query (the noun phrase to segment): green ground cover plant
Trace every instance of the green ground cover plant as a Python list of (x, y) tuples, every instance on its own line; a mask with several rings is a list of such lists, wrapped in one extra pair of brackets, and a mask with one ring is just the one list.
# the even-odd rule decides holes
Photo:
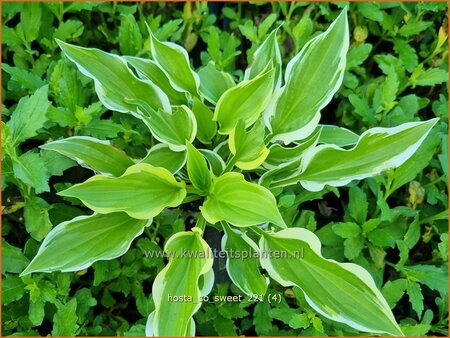
[[(448, 262), (447, 205), (448, 148), (446, 3), (262, 3), (212, 4), (204, 3), (3, 3), (2, 210), (2, 277), (3, 334), (102, 335), (353, 335), (365, 333), (395, 335), (447, 335)], [(188, 258), (179, 256), (185, 250), (204, 254), (215, 248), (251, 253), (277, 251), (290, 253), (288, 258), (263, 257), (215, 259), (206, 255)], [(169, 301), (171, 295), (191, 297), (188, 301)], [(149, 255), (163, 250), (176, 256)], [(240, 301), (225, 301), (230, 294)]]

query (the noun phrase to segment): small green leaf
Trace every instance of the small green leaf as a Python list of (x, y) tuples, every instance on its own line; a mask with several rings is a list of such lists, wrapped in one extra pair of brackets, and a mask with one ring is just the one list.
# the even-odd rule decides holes
[(391, 309), (393, 309), (404, 294), (406, 290), (407, 284), (407, 280), (405, 279), (396, 279), (398, 280), (389, 281), (384, 285), (381, 291), (383, 295), (388, 303)]
[(48, 98), (48, 85), (45, 85), (37, 90), (33, 95), (22, 98), (19, 102), (11, 117), (10, 121), (7, 123), (10, 129), (11, 141), (14, 144), (22, 143), (23, 141), (36, 135), (38, 130), (44, 126), (44, 124), (47, 120), (46, 113), (50, 105)]
[(4, 239), (2, 239), (2, 274), (5, 274), (5, 272), (15, 273), (19, 273), (28, 265), (29, 261), (19, 248), (15, 247), (11, 245)]
[(334, 232), (338, 235), (343, 238), (348, 238), (357, 237), (361, 233), (361, 229), (359, 225), (355, 223), (347, 222), (349, 223), (338, 223), (333, 225), (332, 228)]
[(270, 152), (265, 146), (264, 139), (265, 128), (262, 122), (258, 121), (252, 126), (250, 130), (246, 131), (243, 120), (240, 120), (234, 129), (230, 132), (228, 143), (230, 151), (234, 156), (234, 161), (236, 161), (236, 166), (244, 170), (250, 170), (258, 168), (264, 161)]
[(79, 198), (86, 206), (99, 213), (108, 213), (122, 211), (126, 212), (130, 216), (139, 219), (149, 219), (157, 215), (166, 207), (176, 207), (181, 203), (186, 195), (185, 183), (176, 181), (172, 174), (164, 168), (154, 167), (149, 164), (142, 163), (130, 166), (122, 176), (112, 178), (99, 175), (92, 177), (83, 183), (77, 184), (57, 194), (62, 196)]
[(2, 278), (2, 305), (7, 305), (12, 302), (21, 299), (25, 293), (25, 285), (19, 277), (14, 275), (8, 275)]
[(357, 186), (352, 186), (349, 190), (349, 198), (348, 213), (358, 224), (362, 225), (365, 221), (367, 217), (368, 210), (368, 206), (367, 197), (363, 190)]
[(268, 106), (271, 96), (274, 79), (274, 68), (265, 68), (265, 71), (260, 74), (256, 77), (250, 80), (243, 81), (236, 86), (226, 91), (219, 100), (216, 107), (213, 120), (219, 122), (220, 127), (218, 132), (221, 134), (229, 134), (235, 127), (240, 119), (244, 120), (246, 127), (250, 126), (259, 118), (261, 113)]
[[(71, 271), (77, 271), (82, 270), (90, 266), (95, 262), (99, 260), (110, 260), (124, 254), (128, 249), (132, 241), (144, 231), (144, 227), (150, 225), (151, 221), (132, 219), (124, 213), (112, 213), (108, 214), (96, 214), (89, 216), (80, 216), (66, 222), (61, 223), (51, 230), (41, 245), (37, 254), (21, 275), (29, 274), (34, 272)], [(54, 255), (56, 251), (59, 255)]]
[(81, 165), (103, 174), (110, 174), (114, 176), (119, 176), (123, 174), (127, 168), (135, 163), (122, 151), (114, 147), (107, 141), (99, 140), (91, 137), (75, 136), (59, 140), (53, 141), (41, 146), (42, 149), (55, 151), (77, 161)]
[(24, 183), (35, 189), (35, 192), (38, 193), (49, 191), (48, 178), (47, 170), (45, 161), (41, 158), (40, 154), (29, 151), (13, 160), (13, 169), (15, 177), (20, 180)]
[(139, 26), (133, 14), (128, 14), (126, 15), (122, 15), (120, 24), (118, 37), (119, 39), (120, 50), (122, 54), (131, 55), (135, 55), (139, 53), (142, 48), (143, 41), (142, 39), (142, 35), (140, 31)]
[(407, 283), (407, 293), (409, 297), (409, 300), (411, 304), (413, 309), (416, 313), (419, 319), (421, 318), (424, 308), (422, 291), (420, 285), (414, 281), (408, 280)]
[(276, 202), (275, 198), (269, 190), (256, 184), (245, 181), (244, 177), (241, 173), (230, 172), (213, 179), (213, 184), (207, 197), (202, 207), (200, 207), (202, 214), (209, 223), (213, 224), (219, 221), (226, 221), (234, 226), (245, 227), (265, 222), (270, 222), (282, 227), (286, 226), (277, 208)]
[(33, 92), (45, 85), (45, 82), (38, 76), (22, 68), (16, 67), (12, 67), (8, 64), (2, 63), (2, 69), (6, 72), (12, 76), (10, 81), (17, 82), (21, 86), (29, 91)]
[(78, 326), (77, 322), (78, 318), (76, 314), (77, 304), (77, 300), (73, 297), (69, 302), (60, 308), (58, 310), (55, 314), (53, 318), (53, 325), (52, 336), (75, 336), (77, 332)]
[(205, 159), (203, 155), (192, 145), (189, 143), (187, 143), (187, 170), (189, 178), (195, 188), (202, 194), (206, 195), (210, 189), (212, 178)]
[(226, 267), (228, 274), (235, 285), (243, 292), (247, 295), (265, 295), (269, 283), (269, 279), (261, 274), (259, 262), (257, 255), (259, 249), (256, 244), (246, 234), (231, 228), (227, 222), (221, 222), (224, 231), (224, 235), (222, 239), (222, 250), (227, 253), (227, 258)]

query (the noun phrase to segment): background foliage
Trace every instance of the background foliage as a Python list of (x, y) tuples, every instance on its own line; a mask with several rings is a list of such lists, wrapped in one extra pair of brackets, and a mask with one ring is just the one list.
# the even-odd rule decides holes
[[(124, 256), (110, 261), (96, 262), (92, 268), (74, 273), (34, 274), (20, 278), (19, 274), (36, 253), (40, 243), (53, 225), (88, 212), (77, 200), (57, 197), (55, 192), (92, 176), (91, 172), (59, 154), (38, 149), (47, 141), (74, 135), (84, 135), (111, 140), (132, 157), (143, 157), (154, 142), (149, 133), (134, 117), (107, 111), (98, 101), (91, 82), (61, 55), (54, 39), (128, 55), (147, 56), (149, 49), (146, 21), (159, 39), (177, 42), (187, 48), (196, 70), (211, 61), (240, 80), (254, 51), (272, 29), (279, 27), (278, 36), (285, 64), (313, 36), (327, 27), (347, 3), (110, 3), (54, 3), (2, 3), (2, 192), (2, 278), (3, 335), (143, 335), (146, 318), (153, 309), (150, 284), (164, 265), (163, 259), (145, 257), (148, 250), (161, 250), (165, 240), (175, 232), (192, 227), (197, 210), (194, 203), (189, 210), (168, 210), (155, 219), (155, 226), (149, 227)], [(448, 94), (447, 3), (362, 3), (349, 4), (351, 43), (344, 83), (334, 100), (322, 112), (322, 121), (347, 127), (358, 133), (375, 126), (394, 126), (404, 122), (439, 117), (440, 121), (416, 155), (395, 171), (346, 187), (318, 193), (304, 192), (297, 186), (275, 192), (286, 223), (313, 230), (324, 244), (324, 256), (339, 261), (352, 261), (365, 267), (373, 276), (407, 335), (447, 335), (448, 195)], [(351, 335), (357, 333), (344, 325), (333, 323), (318, 315), (308, 306), (298, 290), (271, 286), (268, 294), (281, 296), (281, 302), (206, 303), (196, 315), (198, 335)], [(240, 294), (224, 276), (224, 262), (216, 262), (216, 284), (213, 295)], [(206, 237), (213, 247), (219, 245), (220, 235), (211, 228)], [(18, 124), (26, 125), (25, 132), (7, 138), (9, 130)]]

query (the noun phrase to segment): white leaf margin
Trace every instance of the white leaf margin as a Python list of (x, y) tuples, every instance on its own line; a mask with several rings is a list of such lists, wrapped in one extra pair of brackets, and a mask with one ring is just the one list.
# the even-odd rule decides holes
[[(314, 252), (325, 260), (337, 264), (357, 277), (369, 287), (374, 293), (385, 311), (387, 316), (398, 330), (398, 335), (403, 336), (402, 332), (396, 321), (388, 304), (381, 293), (378, 289), (372, 277), (367, 270), (353, 263), (340, 263), (334, 260), (324, 258), (321, 254), (321, 243), (319, 238), (312, 232), (303, 228), (289, 228), (270, 235), (279, 238), (294, 239), (307, 243)], [(325, 317), (338, 322), (344, 323), (358, 330), (366, 332), (374, 332), (372, 328), (366, 327), (355, 322), (350, 318), (341, 315), (333, 316), (323, 311), (305, 294), (305, 298), (308, 304), (316, 311)], [(261, 254), (260, 261), (261, 265), (269, 274), (272, 278), (280, 284), (285, 287), (297, 286), (293, 282), (286, 280), (278, 274), (270, 259)], [(266, 250), (265, 241), (264, 237), (262, 236), (259, 243), (260, 249), (262, 251)], [(390, 332), (380, 332), (390, 334)]]

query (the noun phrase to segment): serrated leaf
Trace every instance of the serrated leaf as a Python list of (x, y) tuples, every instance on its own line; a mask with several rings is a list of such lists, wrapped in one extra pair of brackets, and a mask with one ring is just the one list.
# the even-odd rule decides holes
[(2, 274), (5, 274), (6, 272), (13, 273), (19, 273), (28, 265), (29, 261), (19, 248), (11, 245), (4, 239), (2, 239)]
[(412, 82), (414, 86), (432, 86), (447, 82), (448, 82), (448, 71), (438, 68), (431, 68), (433, 69), (428, 69), (419, 73), (415, 78), (411, 78), (411, 82)]
[[(51, 230), (41, 245), (37, 254), (21, 275), (29, 274), (34, 272), (69, 271), (77, 271), (82, 270), (90, 266), (95, 262), (99, 260), (110, 260), (124, 254), (128, 249), (132, 241), (144, 231), (144, 227), (149, 226), (152, 220), (140, 220), (132, 219), (124, 213), (111, 213), (109, 214), (96, 214), (89, 216), (80, 216), (68, 221), (61, 223)], [(56, 251), (59, 255), (54, 255)]]
[(372, 50), (373, 46), (370, 44), (366, 43), (362, 43), (351, 48), (349, 51), (347, 55), (347, 59), (346, 68), (349, 69), (356, 67), (362, 64), (368, 57)]
[[(264, 121), (272, 136), (271, 141), (283, 141), (286, 145), (296, 140), (301, 140), (309, 136), (317, 127), (320, 117), (320, 110), (328, 104), (342, 83), (345, 67), (346, 58), (349, 42), (349, 36), (347, 20), (347, 12), (345, 9), (326, 31), (308, 42), (303, 48), (288, 64), (285, 74), (285, 86), (274, 94), (274, 98), (264, 114)], [(321, 72), (316, 72), (319, 67)]]
[(99, 213), (107, 213), (123, 211), (133, 218), (142, 219), (149, 219), (157, 215), (166, 207), (176, 207), (181, 203), (186, 195), (185, 182), (178, 182), (170, 172), (163, 168), (155, 167), (149, 164), (141, 163), (129, 167), (122, 176), (112, 178), (99, 175), (92, 177), (83, 183), (77, 184), (65, 190), (57, 193), (62, 196), (79, 198), (86, 206)]
[(448, 294), (448, 272), (445, 266), (440, 267), (432, 265), (415, 265), (411, 266), (404, 266), (401, 271), (406, 274), (408, 277), (428, 286), (430, 289), (439, 291), (443, 295)]
[[(208, 244), (201, 238), (202, 232), (199, 228), (194, 228), (189, 232), (179, 232), (171, 237), (165, 245), (165, 250), (169, 255), (169, 262), (163, 270), (158, 274), (153, 283), (152, 292), (156, 310), (150, 314), (147, 321), (146, 336), (184, 336), (195, 335), (195, 324), (192, 317), (201, 306), (200, 297), (208, 294), (211, 290), (214, 278), (212, 270), (213, 259)], [(171, 301), (168, 296), (187, 297), (182, 301)], [(183, 253), (193, 255), (187, 259), (183, 257)], [(199, 281), (203, 280), (203, 286)]]
[(57, 39), (64, 40), (74, 39), (82, 35), (84, 30), (84, 27), (82, 22), (77, 20), (68, 20), (61, 23), (60, 24), (55, 30), (53, 37)]
[(414, 281), (408, 280), (407, 283), (407, 293), (409, 297), (409, 300), (411, 304), (413, 309), (416, 313), (419, 319), (421, 318), (424, 307), (423, 300), (424, 299), (422, 293), (420, 285)]
[(300, 181), (304, 188), (311, 191), (320, 191), (325, 185), (342, 186), (353, 180), (374, 176), (387, 169), (400, 166), (416, 152), (438, 119), (434, 119), (423, 122), (409, 122), (393, 128), (376, 128), (370, 129), (363, 133), (354, 147), (348, 150), (332, 145), (320, 145), (307, 152), (303, 159), (302, 166), (297, 175), (276, 182), (276, 186), (281, 186)]
[(277, 208), (275, 198), (269, 190), (256, 184), (245, 181), (243, 174), (234, 172), (230, 172), (218, 177), (214, 178), (210, 191), (202, 207), (200, 207), (202, 214), (209, 223), (213, 224), (219, 221), (226, 221), (234, 226), (245, 227), (265, 222), (270, 222), (282, 227), (286, 226)]
[(53, 325), (52, 336), (75, 336), (78, 328), (77, 322), (78, 318), (76, 314), (77, 304), (77, 300), (73, 297), (69, 302), (60, 308), (58, 310), (55, 314), (53, 318)]
[(418, 57), (416, 52), (414, 48), (409, 45), (405, 40), (401, 39), (394, 39), (394, 49), (399, 55), (399, 57), (401, 61), (404, 65), (406, 69), (410, 72), (414, 71), (418, 64)]
[(50, 105), (48, 98), (48, 86), (46, 85), (37, 90), (33, 95), (21, 98), (16, 108), (12, 114), (8, 125), (10, 129), (11, 141), (13, 144), (17, 144), (36, 135), (38, 130), (44, 126), (44, 124), (47, 120), (46, 113)]
[(415, 21), (411, 20), (401, 27), (400, 28), (398, 32), (399, 34), (407, 37), (410, 36), (416, 35), (421, 32), (423, 31), (432, 25), (432, 22), (426, 21)]
[[(280, 251), (288, 253), (282, 259), (260, 256), (261, 264), (268, 272), (270, 276), (283, 286), (297, 286), (302, 290), (309, 305), (322, 315), (332, 320), (344, 323), (361, 331), (377, 333), (386, 333), (392, 335), (403, 335), (388, 305), (377, 288), (374, 281), (368, 272), (359, 266), (348, 263), (338, 263), (333, 260), (327, 260), (321, 256), (321, 244), (319, 239), (311, 232), (305, 229), (297, 228), (289, 228), (276, 233), (264, 233), (260, 240), (260, 250), (269, 252)], [(356, 308), (354, 304), (360, 304)]]
[(338, 235), (343, 238), (348, 238), (357, 237), (361, 233), (361, 229), (359, 225), (355, 223), (348, 222), (346, 223), (338, 223), (333, 225), (332, 228), (334, 232)]
[(13, 169), (15, 177), (24, 183), (35, 189), (36, 193), (40, 193), (42, 192), (49, 191), (48, 179), (48, 175), (47, 171), (46, 164), (39, 154), (29, 151), (26, 153), (21, 155), (13, 161)]
[(14, 275), (9, 275), (2, 278), (2, 305), (7, 305), (14, 301), (18, 300), (24, 296), (25, 292), (25, 285), (19, 277)]
[(357, 186), (352, 186), (349, 190), (349, 196), (348, 213), (358, 224), (362, 225), (365, 221), (367, 217), (368, 210), (368, 206), (367, 197), (363, 190)]
[(22, 87), (32, 92), (36, 91), (36, 90), (45, 85), (45, 82), (38, 76), (24, 69), (17, 67), (12, 67), (8, 64), (2, 63), (2, 70), (3, 70), (12, 76), (10, 81), (16, 82)]
[(236, 126), (239, 120), (243, 120), (246, 128), (252, 125), (259, 118), (261, 113), (267, 106), (271, 97), (274, 79), (274, 69), (270, 67), (266, 69), (256, 77), (250, 80), (243, 81), (236, 86), (226, 91), (220, 98), (215, 108), (213, 120), (219, 122), (220, 127), (218, 132), (221, 134), (229, 134)]
[(82, 166), (89, 168), (97, 172), (108, 175), (119, 176), (123, 174), (127, 168), (134, 164), (132, 160), (126, 156), (124, 152), (112, 146), (109, 141), (104, 141), (89, 137), (75, 136), (47, 143), (40, 147), (43, 149), (55, 151), (76, 161)]
[[(242, 233), (230, 227), (227, 222), (221, 222), (224, 231), (224, 235), (221, 242), (222, 250), (228, 253), (227, 254), (226, 269), (233, 283), (243, 292), (248, 296), (255, 295), (265, 295), (269, 283), (269, 279), (261, 274), (259, 270), (260, 265), (256, 254), (260, 251), (257, 246), (245, 233)], [(239, 257), (235, 254), (242, 255)]]
[(131, 55), (135, 55), (139, 53), (142, 47), (143, 42), (142, 35), (140, 31), (139, 26), (133, 14), (128, 14), (126, 15), (122, 15), (120, 24), (119, 29), (119, 34), (118, 34), (120, 50), (122, 54)]
[(381, 291), (383, 295), (388, 303), (391, 309), (393, 309), (404, 294), (406, 290), (407, 284), (407, 280), (405, 279), (396, 279), (398, 280), (389, 281), (384, 285)]

